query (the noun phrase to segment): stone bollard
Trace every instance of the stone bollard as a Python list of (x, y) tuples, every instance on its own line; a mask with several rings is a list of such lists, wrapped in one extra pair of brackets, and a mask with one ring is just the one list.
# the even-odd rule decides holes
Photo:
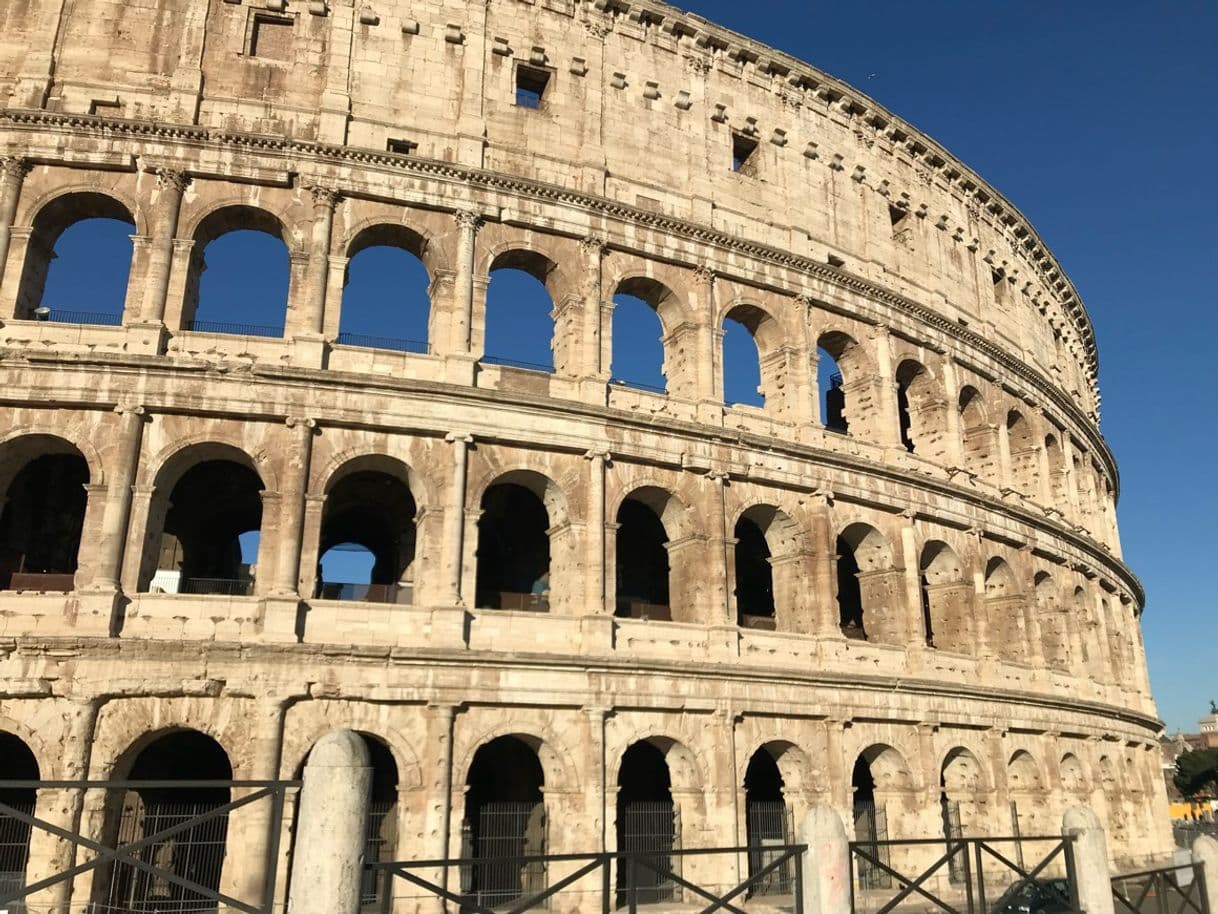
[(810, 808), (801, 825), (799, 840), (809, 847), (802, 860), (804, 914), (851, 914), (851, 870), (849, 840), (840, 814), (829, 805), (819, 804)]
[(1114, 914), (1114, 902), (1105, 833), (1096, 815), (1089, 807), (1076, 806), (1067, 810), (1063, 818), (1063, 835), (1074, 836), (1073, 853), (1080, 908), (1087, 914)]
[(1192, 862), (1203, 864), (1203, 870), (1201, 875), (1202, 883), (1208, 905), (1208, 910), (1213, 910), (1218, 903), (1218, 840), (1208, 835), (1201, 835), (1194, 842), (1192, 846)]
[(289, 914), (359, 914), (365, 830), (372, 771), (366, 746), (359, 735), (348, 729), (329, 732), (317, 742), (310, 753), (303, 776), (288, 906)]

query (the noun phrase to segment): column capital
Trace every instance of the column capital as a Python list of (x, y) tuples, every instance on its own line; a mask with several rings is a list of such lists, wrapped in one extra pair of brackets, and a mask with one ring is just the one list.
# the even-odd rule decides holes
[(157, 166), (153, 170), (157, 178), (158, 188), (176, 190), (179, 194), (185, 191), (192, 181), (191, 176), (185, 171), (165, 166)]
[(473, 435), (467, 432), (452, 431), (446, 434), (444, 440), (448, 443), (469, 445), (474, 443), (475, 439)]
[(453, 217), (458, 226), (463, 229), (475, 232), (484, 224), (484, 217), (480, 214), (471, 210), (457, 210), (453, 213)]
[(342, 198), (341, 191), (319, 184), (305, 184), (306, 189), (313, 199), (315, 208), (322, 208), (333, 209)]
[(290, 416), (285, 418), (285, 425), (290, 428), (302, 428), (312, 431), (318, 427), (318, 422), (315, 418)]
[(597, 258), (603, 255), (608, 247), (607, 243), (604, 239), (597, 236), (592, 235), (581, 239), (579, 243), (581, 252), (587, 258)]
[(118, 402), (112, 411), (120, 416), (124, 416), (129, 414), (144, 418), (149, 416), (147, 407), (142, 404), (130, 402)]
[(19, 180), (29, 173), (33, 166), (29, 160), (21, 156), (9, 155), (0, 155), (0, 177), (11, 180)]
[(694, 269), (693, 278), (696, 285), (702, 287), (708, 287), (712, 286), (718, 274), (713, 269), (706, 265), (700, 265)]
[(612, 456), (609, 450), (597, 449), (593, 448), (585, 452), (583, 458), (590, 461), (600, 460), (607, 464), (612, 462)]
[(810, 310), (816, 306), (816, 301), (812, 295), (807, 292), (796, 293), (794, 299), (796, 304), (806, 309)]

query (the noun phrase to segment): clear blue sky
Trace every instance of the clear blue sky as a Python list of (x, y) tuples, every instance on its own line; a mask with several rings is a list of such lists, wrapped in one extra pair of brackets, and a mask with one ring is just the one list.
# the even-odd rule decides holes
[[(1123, 478), (1119, 513), (1126, 559), (1143, 580), (1149, 595), (1144, 627), (1156, 697), (1169, 729), (1191, 729), (1218, 692), (1218, 597), (1211, 577), (1218, 562), (1218, 410), (1214, 405), (1218, 299), (1211, 273), (1218, 264), (1218, 5), (1213, 0), (1005, 2), (959, 0), (809, 3), (792, 0), (688, 0), (689, 9), (808, 61), (856, 86), (942, 143), (983, 175), (1028, 216), (1070, 274), (1092, 314), (1100, 345), (1104, 432), (1116, 453)], [(283, 248), (270, 237), (241, 232), (209, 246), (199, 319), (273, 327), (281, 325), (287, 263)], [(403, 253), (369, 248), (353, 262), (343, 310), (343, 332), (407, 340), (426, 338), (426, 274)], [(111, 222), (109, 232), (84, 228), (66, 233), (57, 247), (65, 268), (73, 246), (95, 264), (94, 269), (52, 269), (45, 301), (56, 307), (98, 311), (104, 298), (120, 302), (131, 228)], [(548, 300), (531, 277), (505, 270), (492, 279), (491, 300), (514, 304), (488, 314), (488, 353), (547, 366)], [(636, 342), (614, 348), (614, 376), (662, 387), (656, 316), (640, 303), (620, 299), (614, 336)], [(727, 326), (728, 400), (757, 403), (755, 351), (744, 328)], [(359, 557), (346, 552), (327, 562), (327, 578), (365, 580)], [(226, 260), (240, 272), (224, 277)]]

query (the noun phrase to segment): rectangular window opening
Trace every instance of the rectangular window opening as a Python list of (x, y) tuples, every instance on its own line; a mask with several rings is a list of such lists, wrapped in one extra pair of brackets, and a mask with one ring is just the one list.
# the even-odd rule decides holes
[(414, 153), (419, 144), (408, 140), (396, 138), (389, 138), (387, 141), (387, 151), (391, 153), (407, 155)]
[(753, 176), (755, 172), (755, 154), (758, 147), (757, 139), (741, 133), (732, 133), (732, 172)]
[(254, 18), (250, 34), (249, 49), (249, 56), (278, 61), (287, 61), (291, 59), (292, 43), (292, 28), (293, 22), (292, 18), (261, 14), (257, 14)]
[(533, 109), (540, 109), (550, 78), (550, 73), (546, 70), (528, 66), (519, 65), (516, 70), (516, 106)]
[(891, 204), (888, 207), (891, 224), (894, 230), (899, 229), (909, 216), (909, 211)]

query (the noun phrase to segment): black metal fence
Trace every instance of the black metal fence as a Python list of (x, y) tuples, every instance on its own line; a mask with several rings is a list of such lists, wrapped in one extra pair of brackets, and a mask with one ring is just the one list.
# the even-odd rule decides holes
[(1209, 914), (1209, 901), (1205, 888), (1203, 868), (1198, 862), (1121, 875), (1112, 879), (1115, 914)]
[[(50, 890), (78, 893), (71, 908), (151, 914), (201, 914), (222, 908), (242, 914), (270, 914), (273, 908), (286, 798), (301, 785), (299, 781), (0, 781), (0, 911), (23, 911), (32, 897)], [(221, 871), (226, 859), (237, 859), (227, 852), (229, 823), (235, 815), (249, 816), (243, 839), (256, 842), (242, 849), (243, 864), (260, 873), (256, 898), (236, 898), (221, 889)], [(62, 791), (73, 798), (74, 814), (60, 822), (39, 816), (33, 804), (15, 801), (22, 791)], [(42, 858), (35, 873), (29, 865), (29, 851), (36, 839), (53, 849), (54, 859)], [(266, 828), (260, 838), (247, 825), (256, 820)], [(260, 872), (257, 857), (247, 859), (255, 847), (263, 854)], [(93, 829), (80, 827), (83, 821), (93, 821)]]
[(58, 323), (97, 326), (122, 326), (122, 313), (106, 312), (95, 312), (57, 308), (50, 308), (47, 320), (52, 323)]
[(248, 579), (211, 578), (191, 577), (182, 579), (179, 585), (178, 592), (182, 594), (202, 595), (250, 596), (253, 590), (253, 581)]
[[(746, 824), (748, 845), (757, 849), (749, 854), (749, 875), (754, 875), (766, 869), (783, 847), (793, 846), (793, 823), (789, 809), (782, 800), (772, 801), (750, 801), (746, 807)], [(750, 897), (765, 895), (790, 895), (794, 876), (789, 858), (784, 864), (773, 870), (767, 870), (768, 876), (753, 884), (749, 893)]]
[[(802, 864), (807, 845), (719, 848), (657, 852), (519, 856), (500, 858), (494, 864), (521, 873), (541, 873), (541, 886), (522, 876), (517, 881), (528, 888), (512, 899), (495, 901), (476, 891), (467, 891), (459, 874), (471, 873), (488, 862), (477, 857), (370, 864), (367, 868), (389, 887), (380, 897), (380, 914), (390, 914), (396, 905), (416, 906), (430, 898), (450, 902), (463, 914), (517, 914), (537, 910), (601, 909), (602, 914), (621, 909), (635, 914), (639, 906), (654, 903), (691, 905), (690, 914), (748, 914), (739, 904), (784, 866), (792, 873), (790, 901), (781, 905), (792, 914), (804, 914)], [(742, 878), (750, 856), (762, 852), (770, 856), (768, 864)], [(655, 888), (660, 885), (671, 887), (666, 898), (656, 897)]]
[(192, 320), (186, 323), (185, 329), (189, 331), (269, 338), (283, 338), (284, 326), (260, 325), (255, 325), (232, 322), (197, 320)]
[[(945, 838), (896, 841), (856, 841), (849, 844), (852, 864), (852, 908), (855, 914), (889, 914), (893, 909), (911, 907), (949, 914), (1022, 914), (1029, 911), (1080, 912), (1075, 875), (1072, 838), (1060, 836), (1041, 837)], [(888, 879), (886, 886), (874, 877), (877, 872)], [(1021, 852), (1028, 865), (1019, 862)]]
[(340, 332), (336, 342), (341, 345), (346, 345), (355, 347), (381, 349), (408, 353), (425, 354), (429, 353), (429, 344), (425, 341), (401, 338), (394, 338), (347, 332)]

